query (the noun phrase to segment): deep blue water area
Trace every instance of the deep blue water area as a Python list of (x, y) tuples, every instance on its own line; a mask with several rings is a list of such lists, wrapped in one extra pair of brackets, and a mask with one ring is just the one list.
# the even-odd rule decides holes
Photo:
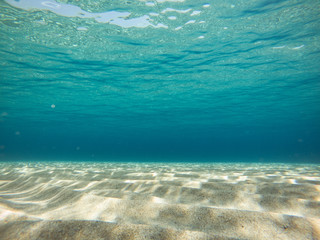
[(192, 0), (113, 0), (109, 1), (99, 0), (3, 0), (0, 4), (0, 161), (22, 160), (149, 161), (225, 161), (320, 162), (320, 0), (220, 0), (214, 1)]

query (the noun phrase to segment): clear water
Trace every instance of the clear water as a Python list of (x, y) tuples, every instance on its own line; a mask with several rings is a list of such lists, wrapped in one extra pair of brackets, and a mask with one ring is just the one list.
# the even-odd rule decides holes
[(156, 1), (120, 0), (59, 0), (5, 0), (0, 2), (0, 157), (1, 161), (20, 160), (86, 160), (193, 161), (300, 161), (319, 162), (320, 146), (320, 0), (250, 0), (220, 0), (214, 1), (192, 0), (160, 0)]

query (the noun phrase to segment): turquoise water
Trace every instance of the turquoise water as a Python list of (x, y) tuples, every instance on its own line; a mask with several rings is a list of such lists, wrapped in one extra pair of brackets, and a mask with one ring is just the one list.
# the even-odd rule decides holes
[(22, 0), (5, 0), (0, 2), (0, 160), (80, 160), (197, 161), (286, 161), (319, 162), (320, 150), (320, 1), (316, 0), (204, 1), (200, 0), (116, 1), (62, 0), (58, 1)]

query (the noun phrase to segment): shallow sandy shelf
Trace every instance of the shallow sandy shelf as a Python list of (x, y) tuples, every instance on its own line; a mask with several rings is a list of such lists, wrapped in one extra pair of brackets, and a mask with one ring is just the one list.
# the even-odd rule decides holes
[(320, 165), (269, 164), (189, 164), (99, 163), (74, 163), (44, 162), (42, 163), (0, 163), (0, 239), (153, 239), (320, 239)]

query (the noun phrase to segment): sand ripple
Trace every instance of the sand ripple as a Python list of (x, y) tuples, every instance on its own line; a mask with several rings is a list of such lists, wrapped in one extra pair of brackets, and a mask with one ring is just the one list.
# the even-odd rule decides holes
[(240, 164), (135, 164), (113, 163), (0, 163), (0, 239), (206, 239), (320, 239), (320, 165)]

